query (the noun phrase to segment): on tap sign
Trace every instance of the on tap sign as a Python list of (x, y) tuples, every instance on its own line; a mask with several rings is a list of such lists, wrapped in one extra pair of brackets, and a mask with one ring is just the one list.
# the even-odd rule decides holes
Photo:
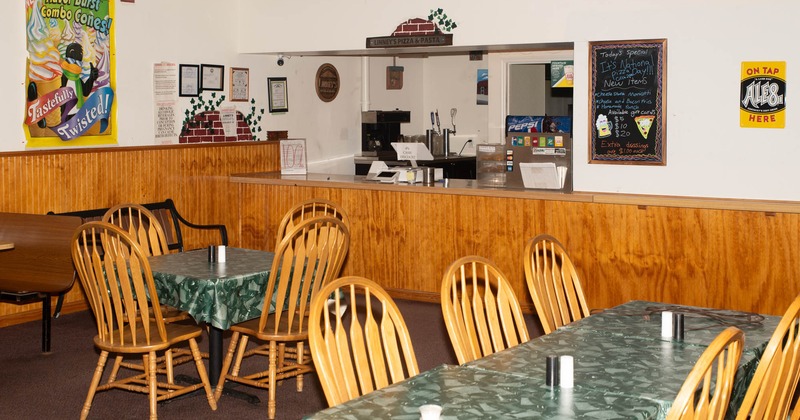
[(774, 62), (743, 62), (741, 67), (740, 108), (740, 126), (752, 128), (785, 128), (785, 123), (786, 61), (776, 61)]

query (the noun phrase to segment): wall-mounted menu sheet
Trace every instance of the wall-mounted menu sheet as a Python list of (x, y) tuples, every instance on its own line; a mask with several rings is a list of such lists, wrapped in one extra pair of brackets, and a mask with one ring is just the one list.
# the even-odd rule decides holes
[(666, 165), (665, 151), (666, 90), (666, 39), (638, 41), (607, 41), (590, 43), (590, 125), (589, 129), (590, 149), (590, 163), (614, 163)]

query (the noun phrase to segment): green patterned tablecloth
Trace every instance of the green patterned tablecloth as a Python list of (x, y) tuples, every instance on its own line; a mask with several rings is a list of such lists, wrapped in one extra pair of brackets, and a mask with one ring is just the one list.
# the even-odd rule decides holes
[(585, 388), (563, 389), (549, 387), (537, 380), (501, 372), (442, 365), (417, 376), (307, 417), (309, 419), (398, 419), (416, 420), (420, 418), (419, 407), (426, 404), (434, 404), (442, 406), (441, 419), (507, 419), (530, 418), (563, 419), (653, 419), (659, 415), (659, 405), (651, 400), (621, 395), (608, 395)]
[[(685, 312), (685, 338), (683, 342), (661, 337), (661, 313), (657, 309), (665, 309), (666, 305), (648, 302), (632, 301), (587, 318), (528, 342), (457, 367), (441, 366), (402, 382), (317, 413), (310, 419), (418, 419), (420, 405), (437, 404), (443, 406), (442, 419), (538, 418), (557, 419), (592, 418), (602, 419), (637, 418), (664, 419), (688, 374), (709, 343), (727, 326), (723, 320), (756, 320), (760, 322), (736, 325), (745, 332), (745, 347), (736, 378), (728, 417), (733, 418), (763, 351), (780, 319), (773, 316), (755, 316), (729, 311), (672, 306), (667, 309)], [(549, 387), (545, 384), (546, 356), (572, 355), (574, 359), (574, 388)]]
[(662, 311), (667, 311), (684, 313), (685, 334), (684, 343), (706, 346), (727, 327), (733, 325), (745, 332), (745, 351), (761, 351), (771, 337), (781, 318), (777, 316), (767, 316), (736, 311), (704, 308), (670, 304), (665, 304), (643, 301), (631, 301), (585, 318), (563, 327), (565, 329), (575, 329), (588, 330), (622, 336), (671, 341), (671, 337), (661, 338)]
[(223, 330), (227, 329), (233, 324), (259, 317), (262, 311), (265, 293), (274, 253), (256, 250), (226, 247), (226, 263), (212, 263), (208, 261), (208, 254), (206, 249), (197, 250), (159, 256), (149, 258), (160, 303), (176, 307), (189, 313), (198, 323), (203, 322)]
[[(576, 387), (587, 387), (612, 394), (648, 398), (659, 403), (662, 409), (659, 419), (664, 417), (692, 367), (710, 342), (727, 326), (719, 323), (720, 316), (743, 315), (729, 311), (673, 306), (668, 309), (685, 311), (685, 339), (681, 342), (661, 337), (661, 314), (647, 310), (666, 306), (651, 302), (633, 301), (584, 319), (518, 346), (466, 364), (468, 367), (512, 373), (519, 376), (530, 378), (543, 384), (545, 379), (545, 360), (548, 355), (571, 355), (575, 358), (574, 377)], [(737, 326), (745, 331), (745, 346), (735, 381), (728, 418), (733, 418), (751, 380), (761, 356), (781, 317), (765, 316), (760, 323)]]

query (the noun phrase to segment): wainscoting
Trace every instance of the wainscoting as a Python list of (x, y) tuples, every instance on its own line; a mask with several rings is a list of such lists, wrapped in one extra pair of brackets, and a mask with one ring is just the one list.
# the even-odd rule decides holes
[[(198, 223), (222, 223), (228, 226), (231, 244), (237, 244), (239, 212), (237, 190), (228, 182), (228, 176), (233, 173), (272, 171), (279, 169), (278, 142), (232, 142), (215, 144), (115, 148), (0, 153), (0, 211), (44, 214), (49, 211), (60, 212), (107, 207), (124, 202), (152, 202), (172, 198), (181, 214), (189, 220)], [(0, 326), (41, 318), (41, 304), (18, 305), (11, 303), (0, 303)], [(78, 281), (65, 298), (65, 312), (87, 308)], [(213, 239), (212, 235), (187, 231), (185, 241), (187, 249), (201, 247)]]

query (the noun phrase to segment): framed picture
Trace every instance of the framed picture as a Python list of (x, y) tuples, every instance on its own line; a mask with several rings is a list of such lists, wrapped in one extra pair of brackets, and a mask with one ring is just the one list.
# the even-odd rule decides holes
[(184, 97), (195, 97), (199, 95), (199, 65), (179, 64), (179, 96)]
[(203, 64), (201, 67), (201, 90), (222, 91), (224, 84), (224, 66), (220, 65), (211, 65)]
[(277, 78), (268, 78), (269, 113), (282, 112), (288, 112), (288, 103), (287, 80), (284, 76)]
[(235, 102), (245, 102), (249, 100), (249, 69), (232, 67), (230, 70), (230, 101)]

